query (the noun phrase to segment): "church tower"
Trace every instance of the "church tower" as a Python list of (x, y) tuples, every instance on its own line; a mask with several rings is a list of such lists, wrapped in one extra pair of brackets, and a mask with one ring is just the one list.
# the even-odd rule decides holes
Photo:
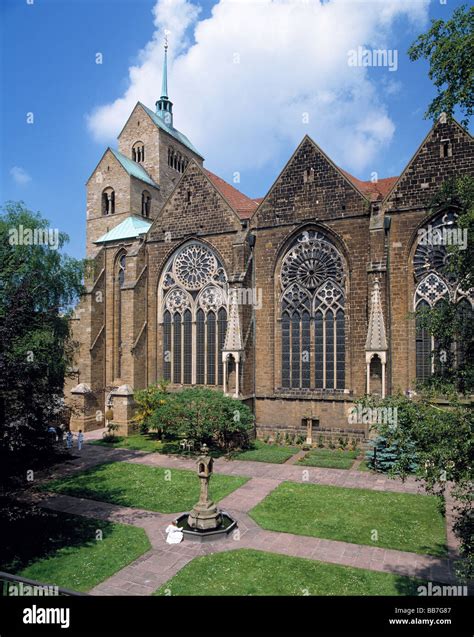
[(203, 158), (187, 137), (173, 126), (173, 105), (168, 95), (168, 42), (165, 38), (161, 94), (155, 105), (157, 110), (153, 110), (138, 101), (118, 137), (118, 150), (108, 147), (87, 183), (87, 256), (91, 258), (96, 255), (102, 245), (123, 238), (123, 228), (127, 233), (144, 234), (159, 215), (164, 203), (177, 184), (191, 159), (202, 165)]

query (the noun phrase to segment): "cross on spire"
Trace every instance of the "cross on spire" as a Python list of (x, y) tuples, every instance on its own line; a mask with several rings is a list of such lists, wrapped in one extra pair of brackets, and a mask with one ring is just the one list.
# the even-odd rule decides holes
[(156, 114), (163, 120), (165, 124), (171, 128), (173, 128), (173, 124), (172, 103), (168, 97), (167, 72), (168, 37), (169, 31), (165, 29), (164, 44), (164, 53), (162, 77), (162, 85), (160, 98), (156, 103)]

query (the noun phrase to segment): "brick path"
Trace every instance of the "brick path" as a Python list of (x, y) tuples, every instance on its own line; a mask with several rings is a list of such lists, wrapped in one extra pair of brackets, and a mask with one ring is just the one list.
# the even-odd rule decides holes
[[(248, 482), (220, 501), (219, 506), (238, 519), (238, 534), (216, 542), (197, 543), (185, 541), (178, 545), (166, 545), (164, 529), (178, 514), (164, 514), (63, 495), (35, 494), (36, 499), (42, 499), (42, 506), (55, 510), (135, 525), (144, 529), (149, 537), (152, 549), (90, 591), (93, 595), (150, 595), (195, 557), (217, 552), (246, 548), (250, 548), (337, 564), (393, 573), (402, 576), (415, 576), (421, 579), (449, 584), (456, 583), (453, 570), (453, 560), (456, 556), (456, 543), (452, 530), (448, 528), (449, 558), (443, 559), (413, 553), (265, 530), (259, 527), (246, 513), (285, 480), (301, 481), (304, 471), (309, 482), (355, 488), (368, 488), (373, 490), (415, 493), (423, 490), (413, 478), (404, 483), (365, 472), (295, 466), (290, 464), (277, 465), (259, 462), (217, 459), (214, 466), (216, 473), (251, 477)], [(107, 461), (123, 461), (169, 468), (192, 469), (195, 465), (194, 459), (86, 445), (78, 458), (55, 469), (49, 476), (68, 475)], [(447, 498), (447, 523), (451, 524), (450, 498)]]

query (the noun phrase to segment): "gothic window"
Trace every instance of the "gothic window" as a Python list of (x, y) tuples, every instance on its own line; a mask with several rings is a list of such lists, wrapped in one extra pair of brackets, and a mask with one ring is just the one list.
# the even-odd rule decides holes
[(140, 163), (144, 161), (145, 159), (145, 146), (143, 142), (139, 141), (138, 141), (133, 144), (132, 149), (132, 158), (134, 162)]
[(184, 384), (221, 385), (223, 381), (222, 362), (222, 352), (227, 324), (227, 278), (221, 262), (211, 249), (199, 242), (193, 241), (184, 246), (170, 259), (165, 267), (159, 287), (160, 303), (160, 322), (163, 327), (163, 373), (165, 378), (175, 384)]
[(345, 386), (345, 318), (344, 269), (342, 256), (325, 235), (315, 230), (302, 232), (294, 241), (282, 261), (280, 278), (281, 286), (281, 344), (282, 366), (282, 388), (297, 389), (343, 390)]
[(149, 217), (151, 208), (151, 196), (149, 192), (145, 190), (142, 194), (141, 207), (141, 214), (145, 217)]
[[(429, 221), (419, 232), (418, 242), (414, 254), (413, 265), (415, 284), (414, 309), (417, 313), (416, 320), (416, 379), (422, 382), (427, 380), (435, 371), (437, 363), (434, 358), (436, 347), (435, 339), (423, 325), (422, 312), (432, 308), (446, 300), (458, 303), (459, 312), (472, 312), (472, 301), (467, 294), (460, 290), (449, 269), (449, 262), (450, 252), (448, 247), (457, 234), (456, 213), (452, 211), (443, 211)], [(453, 345), (457, 365), (462, 365), (463, 357), (463, 339), (461, 334), (457, 339), (457, 343)]]
[(102, 215), (110, 215), (115, 213), (115, 194), (114, 190), (110, 187), (103, 189), (102, 196)]

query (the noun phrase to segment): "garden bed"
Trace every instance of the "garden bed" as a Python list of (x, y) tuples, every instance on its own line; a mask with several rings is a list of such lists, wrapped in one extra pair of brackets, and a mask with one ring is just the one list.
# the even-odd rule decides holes
[(354, 463), (355, 459), (359, 456), (360, 451), (336, 450), (321, 448), (322, 449), (317, 448), (308, 452), (303, 458), (299, 460), (299, 464), (307, 466), (343, 469), (350, 469)]

